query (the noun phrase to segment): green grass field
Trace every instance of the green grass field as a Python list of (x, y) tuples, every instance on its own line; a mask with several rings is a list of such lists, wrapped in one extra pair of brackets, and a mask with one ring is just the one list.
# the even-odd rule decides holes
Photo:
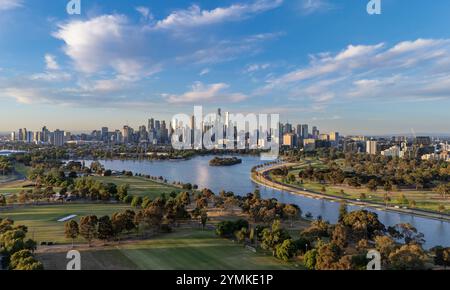
[[(121, 211), (131, 208), (127, 205), (121, 204), (66, 204), (64, 205), (38, 206), (19, 207), (12, 210), (0, 210), (0, 217), (14, 220), (16, 225), (24, 225), (29, 228), (28, 237), (34, 239), (39, 243), (43, 241), (47, 242), (66, 243), (70, 243), (72, 242), (64, 237), (64, 222), (58, 222), (59, 219), (73, 214), (77, 215), (76, 222), (82, 216), (94, 214), (98, 216), (109, 215), (115, 212)], [(86, 242), (80, 238), (79, 242)]]
[[(132, 244), (111, 245), (107, 247), (91, 250), (81, 251), (81, 263), (82, 269), (89, 270), (108, 269), (177, 270), (250, 270), (295, 269), (293, 264), (283, 262), (263, 253), (254, 253), (229, 240), (217, 238), (213, 231), (203, 231), (196, 229), (189, 229), (159, 236), (152, 239)], [(58, 253), (39, 253), (37, 258), (44, 263), (45, 269), (64, 269), (67, 262), (65, 257), (66, 251), (62, 251)]]
[(104, 183), (114, 183), (118, 185), (125, 184), (129, 184), (130, 188), (129, 193), (133, 195), (142, 196), (142, 197), (147, 196), (153, 199), (159, 196), (164, 193), (167, 195), (173, 191), (178, 192), (183, 191), (179, 188), (169, 184), (165, 184), (153, 181), (144, 177), (139, 177), (113, 176), (109, 177), (97, 176), (93, 179), (100, 181)]

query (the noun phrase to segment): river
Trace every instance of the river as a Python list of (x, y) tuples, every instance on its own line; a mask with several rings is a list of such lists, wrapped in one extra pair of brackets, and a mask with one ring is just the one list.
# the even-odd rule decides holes
[[(250, 156), (241, 156), (242, 164), (226, 167), (211, 167), (208, 163), (212, 156), (199, 156), (188, 160), (169, 161), (129, 160), (100, 160), (101, 164), (107, 169), (119, 171), (125, 170), (147, 175), (162, 176), (170, 181), (179, 181), (186, 183), (196, 184), (201, 188), (209, 188), (218, 194), (221, 190), (232, 191), (236, 194), (243, 195), (253, 191), (258, 187), (263, 198), (277, 198), (280, 202), (297, 204), (302, 210), (303, 214), (310, 212), (314, 217), (321, 216), (332, 223), (337, 222), (339, 203), (306, 197), (256, 185), (250, 180), (251, 168), (256, 165), (263, 163), (258, 157)], [(377, 210), (370, 208), (366, 209), (377, 213), (381, 222), (387, 226), (403, 223), (410, 223), (425, 235), (426, 242), (424, 247), (429, 248), (437, 245), (450, 246), (450, 223), (407, 214)], [(348, 206), (349, 210), (363, 209), (362, 207)], [(91, 162), (86, 161), (86, 166)]]

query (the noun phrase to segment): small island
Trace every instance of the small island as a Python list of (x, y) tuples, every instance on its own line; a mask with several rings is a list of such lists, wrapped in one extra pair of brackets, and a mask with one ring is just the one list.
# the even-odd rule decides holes
[(224, 158), (216, 157), (209, 161), (209, 165), (212, 166), (231, 166), (242, 163), (242, 159), (240, 159), (236, 157), (228, 158)]

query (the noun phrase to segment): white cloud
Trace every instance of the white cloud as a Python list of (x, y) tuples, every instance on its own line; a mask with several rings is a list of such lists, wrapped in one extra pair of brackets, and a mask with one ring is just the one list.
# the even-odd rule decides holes
[(193, 52), (185, 54), (176, 58), (177, 61), (182, 62), (189, 62), (197, 64), (214, 64), (231, 61), (244, 56), (252, 56), (261, 52), (261, 44), (267, 41), (280, 37), (283, 33), (267, 33), (252, 35), (236, 40), (229, 40), (215, 41), (210, 44), (208, 44)]
[(232, 93), (226, 92), (230, 85), (223, 83), (217, 83), (209, 85), (206, 85), (200, 82), (197, 82), (192, 85), (191, 90), (180, 95), (175, 95), (165, 94), (164, 96), (169, 103), (175, 103), (179, 104), (188, 103), (200, 103), (221, 102), (225, 103), (234, 102), (239, 102), (244, 100), (248, 97), (246, 95), (239, 93)]
[(208, 68), (206, 68), (202, 70), (201, 71), (199, 74), (199, 76), (203, 76), (209, 74), (210, 73), (210, 69)]
[(155, 18), (154, 17), (151, 12), (149, 8), (148, 7), (140, 6), (135, 8), (138, 13), (141, 14), (143, 20), (146, 21), (151, 21)]
[(44, 58), (45, 58), (46, 68), (49, 70), (58, 70), (59, 68), (59, 66), (54, 56), (50, 54), (46, 54)]
[(251, 64), (247, 65), (244, 71), (247, 73), (253, 73), (259, 71), (268, 69), (270, 66), (270, 64), (268, 63), (263, 63), (261, 64)]
[(21, 0), (0, 0), (0, 11), (3, 11), (15, 9), (23, 6), (23, 1)]
[(383, 43), (372, 45), (350, 45), (336, 54), (328, 52), (312, 55), (309, 64), (274, 78), (268, 79), (266, 85), (255, 92), (259, 95), (282, 94), (287, 95), (290, 101), (326, 105), (332, 102), (354, 102), (355, 98), (362, 99), (376, 99), (382, 102), (421, 100), (436, 100), (436, 98), (445, 98), (450, 99), (450, 89), (448, 75), (450, 68), (442, 65), (450, 60), (450, 39), (418, 39), (414, 41), (404, 41), (389, 47)]
[(143, 32), (139, 26), (134, 25), (129, 25), (126, 17), (122, 15), (104, 15), (85, 21), (78, 20), (59, 25), (59, 30), (52, 35), (57, 38), (63, 40), (65, 43), (64, 51), (74, 62), (77, 69), (84, 73), (92, 74), (104, 70), (110, 69), (124, 78), (137, 79), (149, 76), (159, 70), (155, 68), (156, 64), (151, 62), (145, 50), (149, 37)]
[(334, 8), (334, 5), (332, 4), (327, 0), (300, 0), (300, 12), (305, 15), (313, 14), (318, 12), (327, 11)]
[(197, 5), (192, 5), (189, 9), (183, 10), (178, 10), (173, 12), (164, 19), (157, 22), (155, 29), (182, 29), (201, 26), (233, 21), (238, 20), (279, 7), (283, 2), (283, 0), (257, 0), (253, 2), (242, 4), (234, 4), (230, 6), (216, 8), (212, 10), (203, 10)]

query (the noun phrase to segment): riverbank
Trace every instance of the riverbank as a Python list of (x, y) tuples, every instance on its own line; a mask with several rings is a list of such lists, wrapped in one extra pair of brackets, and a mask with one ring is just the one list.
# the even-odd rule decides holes
[(331, 195), (324, 194), (306, 189), (302, 190), (295, 187), (272, 180), (270, 176), (271, 171), (277, 168), (294, 166), (296, 163), (283, 163), (264, 168), (258, 171), (258, 173), (253, 172), (251, 175), (251, 180), (257, 184), (271, 188), (305, 196), (310, 198), (327, 200), (333, 202), (344, 202), (350, 205), (362, 207), (367, 207), (382, 211), (388, 211), (413, 215), (426, 218), (448, 222), (450, 222), (450, 215), (432, 212), (416, 209), (409, 209), (397, 208), (373, 202), (361, 201), (353, 199)]

